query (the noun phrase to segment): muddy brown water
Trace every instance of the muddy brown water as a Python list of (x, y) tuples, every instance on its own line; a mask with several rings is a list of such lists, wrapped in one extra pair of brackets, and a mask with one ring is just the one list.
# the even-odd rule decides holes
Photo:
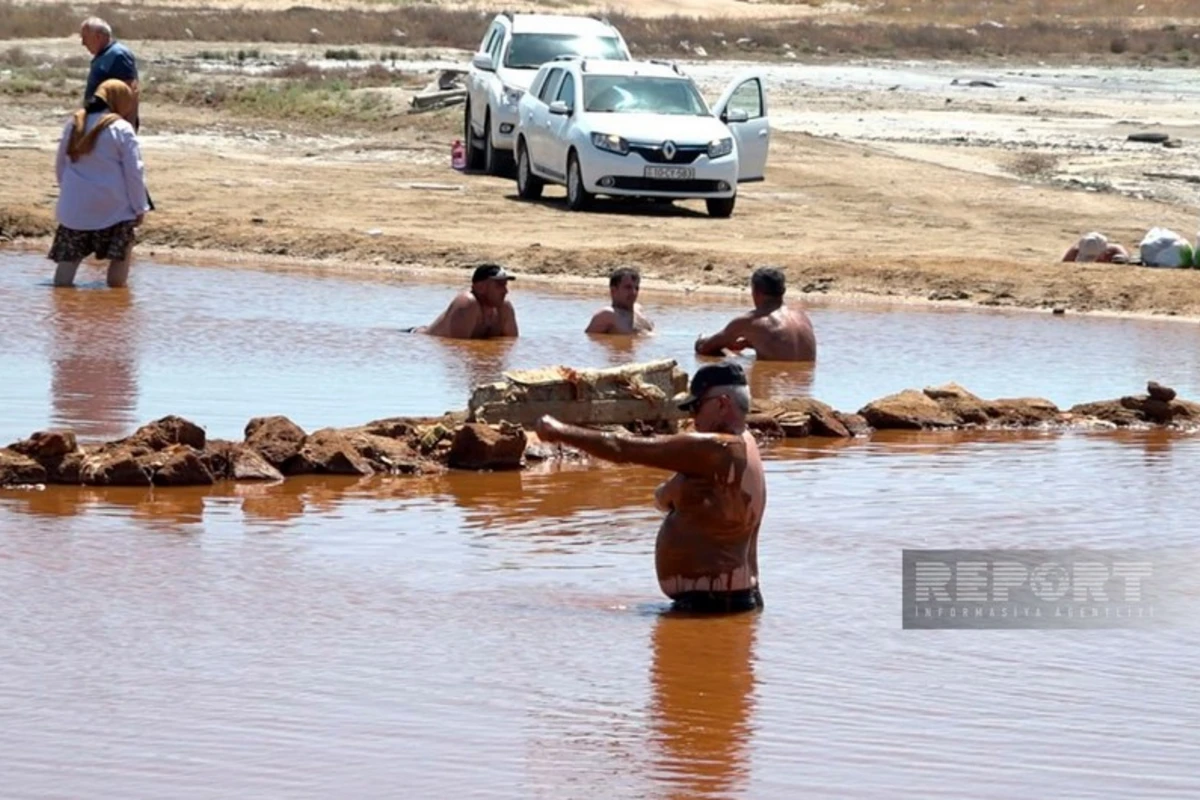
[[(1192, 548), (1200, 512), (1198, 437), (1160, 432), (1029, 434), (880, 435), (866, 442), (802, 441), (766, 450), (770, 499), (760, 544), (766, 613), (708, 621), (667, 617), (653, 578), (653, 488), (664, 475), (646, 469), (569, 465), (520, 473), (365, 479), (302, 477), (279, 485), (160, 490), (53, 487), (0, 494), (0, 771), (5, 798), (644, 797), (1195, 797), (1200, 790), (1200, 626), (1179, 623), (1162, 630), (917, 632), (900, 630), (900, 557), (902, 548), (1011, 547)], [(395, 332), (432, 319), (454, 287), (400, 277), (139, 264), (129, 293), (97, 289), (95, 270), (75, 292), (49, 289), (47, 263), (35, 256), (0, 252), (0, 438), (9, 441), (46, 425), (70, 425), (89, 438), (119, 436), (166, 412), (205, 424), (210, 436), (237, 437), (249, 416), (283, 412), (308, 428), (463, 407), (469, 386), (507, 369), (562, 362), (583, 367), (675, 356), (691, 372), (690, 343), (737, 308), (736, 299), (646, 297), (660, 334), (630, 346), (604, 345), (579, 333), (597, 296), (516, 282), (513, 293), (524, 336), (514, 344), (450, 344)], [(955, 379), (983, 396), (1042, 395), (1062, 405), (1135, 392), (1151, 377), (1200, 397), (1194, 325), (994, 312), (821, 305), (812, 310), (822, 349), (816, 371), (750, 364), (757, 391), (808, 393), (849, 411), (884, 393)]]

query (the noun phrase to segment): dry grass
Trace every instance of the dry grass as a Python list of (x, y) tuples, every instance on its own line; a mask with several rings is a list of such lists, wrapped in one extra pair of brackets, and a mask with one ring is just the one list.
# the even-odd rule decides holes
[(1052, 177), (1056, 174), (1059, 163), (1059, 157), (1048, 153), (1028, 152), (1017, 155), (1011, 162), (1009, 166), (1010, 171), (1019, 176), (1026, 178), (1047, 179)]
[[(1040, 57), (1093, 55), (1106, 58), (1184, 60), (1200, 53), (1200, 26), (1174, 23), (1139, 29), (1128, 24), (1137, 0), (1078, 0), (1071, 2), (1036, 0), (1015, 3), (926, 0), (883, 0), (871, 13), (872, 22), (864, 22), (861, 14), (846, 23), (806, 20), (702, 19), (686, 17), (650, 18), (610, 15), (638, 55), (682, 55), (699, 44), (713, 57), (782, 55), (787, 47), (798, 53), (862, 54), (887, 57), (1027, 55)], [(296, 6), (285, 11), (133, 9), (127, 5), (98, 8), (124, 39), (320, 43), (350, 58), (357, 53), (344, 45), (441, 46), (474, 50), (491, 15), (487, 12), (418, 5), (377, 10), (323, 10)], [(62, 36), (72, 31), (79, 15), (70, 5), (5, 6), (0, 4), (0, 36), (11, 39)], [(1154, 13), (1194, 13), (1195, 0), (1155, 0)], [(1001, 26), (980, 24), (985, 20), (1000, 22)]]
[(1127, 28), (1141, 25), (1161, 25), (1163, 19), (1171, 19), (1178, 23), (1200, 23), (1200, 6), (1192, 0), (876, 0), (869, 5), (868, 13), (875, 18), (890, 19), (918, 24), (935, 23), (943, 24), (972, 25), (988, 20), (1008, 24), (1025, 25), (1037, 21), (1059, 21), (1074, 24), (1119, 23)]

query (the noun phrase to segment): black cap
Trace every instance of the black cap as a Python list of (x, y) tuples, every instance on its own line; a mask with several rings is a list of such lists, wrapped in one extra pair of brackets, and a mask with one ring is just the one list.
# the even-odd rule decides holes
[(514, 280), (516, 277), (508, 273), (502, 265), (491, 263), (479, 265), (474, 271), (472, 281), (474, 283), (486, 280)]
[(677, 404), (683, 411), (692, 411), (707, 391), (715, 387), (724, 386), (747, 386), (748, 382), (744, 371), (741, 365), (735, 362), (723, 362), (718, 364), (708, 364), (699, 368), (692, 377), (688, 394), (676, 399)]

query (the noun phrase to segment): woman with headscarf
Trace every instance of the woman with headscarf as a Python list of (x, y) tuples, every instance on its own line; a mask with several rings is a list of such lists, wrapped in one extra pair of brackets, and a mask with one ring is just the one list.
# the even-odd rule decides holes
[(57, 263), (54, 286), (72, 286), (80, 261), (94, 253), (99, 259), (109, 259), (107, 282), (110, 287), (123, 287), (127, 281), (136, 227), (141, 224), (149, 205), (144, 180), (144, 168), (137, 137), (132, 122), (137, 116), (137, 95), (121, 80), (111, 79), (100, 84), (88, 106), (75, 112), (64, 128), (56, 159), (56, 170), (60, 191), (56, 212), (59, 224), (48, 257)]

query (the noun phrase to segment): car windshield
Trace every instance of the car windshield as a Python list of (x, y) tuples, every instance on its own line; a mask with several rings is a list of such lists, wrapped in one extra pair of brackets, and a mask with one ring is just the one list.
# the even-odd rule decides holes
[(709, 116), (709, 110), (694, 84), (686, 78), (652, 77), (646, 76), (586, 76), (584, 80), (584, 103), (586, 111), (602, 113), (644, 113)]
[(522, 68), (535, 69), (561, 55), (578, 55), (583, 57), (610, 60), (626, 60), (619, 41), (616, 37), (579, 36), (570, 34), (514, 34), (503, 64), (509, 68)]

